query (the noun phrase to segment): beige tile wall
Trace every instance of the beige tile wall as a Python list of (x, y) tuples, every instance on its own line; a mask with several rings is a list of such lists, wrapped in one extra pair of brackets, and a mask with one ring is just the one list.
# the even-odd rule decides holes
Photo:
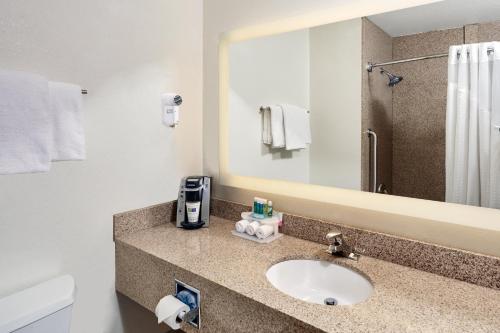
[[(378, 173), (379, 183), (383, 183), (390, 189), (392, 186), (392, 119), (393, 115), (392, 98), (392, 91), (387, 86), (386, 77), (379, 74), (379, 70), (369, 73), (363, 69), (362, 87), (362, 188), (365, 192), (371, 190), (370, 165), (371, 167), (370, 158), (371, 154), (368, 136), (364, 132), (370, 128), (376, 132), (379, 140), (382, 144), (378, 147)], [(392, 60), (392, 41), (390, 36), (366, 18), (364, 17), (362, 27), (362, 64), (365, 65), (369, 62), (384, 62)]]
[[(379, 182), (385, 183), (394, 195), (442, 201), (445, 199), (445, 135), (447, 80), (447, 57), (386, 66), (387, 70), (404, 77), (403, 81), (392, 89), (387, 86), (387, 78), (379, 75), (377, 70), (370, 74), (364, 71), (363, 76), (363, 129), (374, 128), (379, 136)], [(363, 63), (370, 61), (379, 62), (410, 58), (447, 52), (450, 45), (500, 40), (500, 22), (468, 25), (464, 27), (391, 38), (370, 21), (364, 18), (363, 25)], [(368, 189), (369, 174), (368, 151), (368, 141), (364, 138), (362, 149), (363, 172), (362, 177), (364, 190)]]
[[(391, 66), (391, 70), (404, 77), (403, 81), (393, 88), (393, 194), (402, 196), (442, 201), (445, 197), (445, 134), (446, 112), (447, 78), (447, 58), (438, 58), (411, 62)], [(403, 59), (448, 52), (449, 46), (463, 43), (464, 33), (462, 28), (397, 37), (393, 39), (393, 59)]]
[[(488, 42), (493, 41), (500, 41), (500, 20), (495, 22), (485, 23), (481, 24), (469, 25), (465, 27), (466, 35), (466, 43)], [(469, 34), (471, 31), (476, 33), (472, 34)]]

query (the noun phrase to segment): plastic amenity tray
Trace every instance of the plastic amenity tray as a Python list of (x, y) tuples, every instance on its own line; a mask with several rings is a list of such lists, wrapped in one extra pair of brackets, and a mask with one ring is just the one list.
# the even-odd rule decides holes
[(260, 218), (254, 216), (252, 212), (242, 212), (241, 214), (241, 218), (245, 220), (252, 221), (257, 221), (263, 224), (272, 224), (276, 223), (280, 224), (282, 220), (282, 213), (274, 212), (272, 217), (268, 217)]
[(259, 239), (258, 237), (249, 235), (245, 233), (240, 233), (235, 230), (232, 230), (231, 233), (235, 236), (248, 240), (263, 244), (266, 244), (271, 242), (282, 237), (284, 235), (280, 233), (276, 234), (274, 234), (264, 239)]

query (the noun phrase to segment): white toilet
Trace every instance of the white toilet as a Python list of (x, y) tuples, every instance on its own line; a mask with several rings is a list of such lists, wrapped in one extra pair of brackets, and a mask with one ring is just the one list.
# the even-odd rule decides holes
[(75, 283), (73, 277), (69, 275), (65, 275), (42, 283), (6, 297), (0, 300), (0, 333), (70, 333), (70, 327), (72, 308), (75, 297)]

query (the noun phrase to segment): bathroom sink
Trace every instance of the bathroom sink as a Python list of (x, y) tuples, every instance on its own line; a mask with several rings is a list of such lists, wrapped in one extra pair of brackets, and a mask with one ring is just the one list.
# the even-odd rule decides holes
[(373, 290), (372, 284), (363, 276), (343, 266), (325, 261), (311, 260), (290, 260), (278, 263), (270, 267), (266, 273), (267, 278), (275, 288), (288, 295), (301, 300), (312, 303), (331, 305), (344, 305), (355, 304), (363, 301), (371, 295)]

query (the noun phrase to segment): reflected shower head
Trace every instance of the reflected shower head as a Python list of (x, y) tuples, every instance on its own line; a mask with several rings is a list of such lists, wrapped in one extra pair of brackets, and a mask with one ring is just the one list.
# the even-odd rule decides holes
[(399, 83), (404, 79), (402, 78), (404, 77), (395, 75), (387, 71), (383, 68), (381, 68), (380, 73), (383, 74), (387, 75), (389, 79), (388, 86), (393, 87)]

